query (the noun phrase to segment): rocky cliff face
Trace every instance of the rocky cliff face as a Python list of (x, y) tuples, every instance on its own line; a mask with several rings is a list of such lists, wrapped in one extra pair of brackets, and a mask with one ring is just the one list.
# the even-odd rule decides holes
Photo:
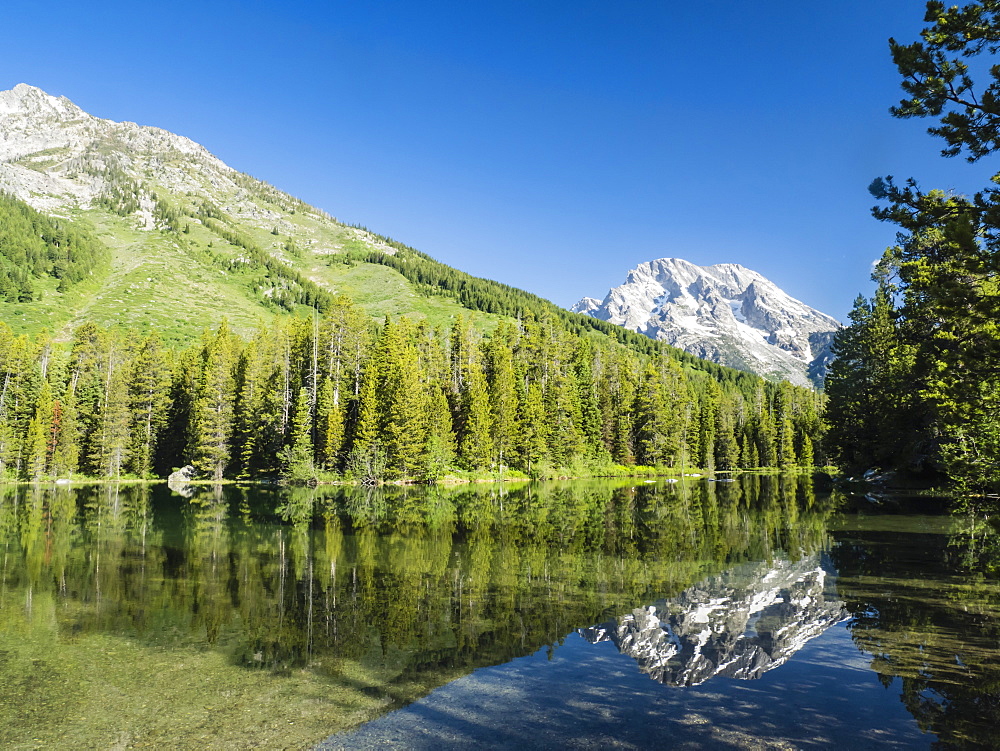
[(833, 576), (829, 563), (818, 555), (793, 562), (781, 559), (768, 564), (750, 564), (734, 568), (684, 591), (680, 596), (641, 608), (607, 623), (578, 631), (590, 643), (612, 641), (620, 651), (634, 658), (642, 671), (661, 683), (677, 686), (697, 685), (716, 675), (751, 680), (784, 663), (808, 642), (845, 617), (843, 604), (827, 595)]
[(830, 347), (834, 333), (841, 327), (836, 320), (791, 297), (758, 273), (737, 264), (723, 264), (701, 267), (680, 259), (664, 258), (641, 264), (629, 272), (624, 284), (611, 289), (602, 302), (585, 296), (572, 310), (614, 323), (683, 349), (705, 359), (774, 378), (785, 378), (800, 385), (821, 383), (831, 358)]

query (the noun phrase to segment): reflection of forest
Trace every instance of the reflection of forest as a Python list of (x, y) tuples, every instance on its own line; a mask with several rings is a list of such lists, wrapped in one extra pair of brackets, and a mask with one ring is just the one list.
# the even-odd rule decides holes
[(379, 490), (204, 488), (190, 500), (148, 486), (70, 488), (4, 487), (0, 496), (0, 629), (15, 629), (17, 621), (50, 618), (65, 636), (94, 631), (125, 635), (148, 644), (220, 648), (245, 667), (280, 672), (303, 666), (334, 681), (356, 673), (349, 665), (363, 664), (372, 689), (396, 699), (411, 698), (416, 684), (430, 685), (481, 665), (495, 664), (556, 643), (569, 632), (656, 597), (678, 593), (695, 582), (737, 562), (766, 560), (779, 550), (800, 556), (824, 548), (828, 506), (816, 502), (809, 482), (801, 478), (752, 477), (741, 483), (619, 486), (597, 483), (542, 484), (513, 489), (491, 486), (442, 489), (407, 488)]
[[(394, 703), (405, 702), (458, 675), (556, 644), (568, 633), (650, 603), (682, 602), (699, 582), (725, 579), (725, 572), (785, 561), (810, 568), (810, 558), (827, 550), (838, 573), (837, 594), (852, 615), (851, 634), (886, 684), (901, 678), (903, 702), (921, 724), (948, 745), (992, 748), (1000, 721), (1000, 535), (979, 517), (832, 516), (833, 500), (815, 497), (807, 479), (792, 477), (745, 477), (739, 482), (622, 486), (597, 482), (532, 485), (523, 487), (395, 488), (383, 490), (203, 488), (187, 500), (160, 486), (0, 487), (0, 635), (13, 650), (22, 634), (46, 629), (66, 644), (90, 633), (125, 637), (137, 645), (217, 652), (242, 674), (283, 675), (300, 668), (321, 681), (353, 686)], [(37, 702), (39, 682), (30, 675), (14, 675), (0, 700)], [(46, 691), (77, 686), (68, 663), (65, 680), (46, 682)], [(17, 655), (0, 651), (0, 673), (10, 665)]]
[(901, 699), (924, 731), (937, 734), (940, 746), (962, 748), (997, 748), (1000, 743), (1000, 583), (996, 578), (1000, 562), (1000, 535), (979, 517), (933, 518), (884, 516), (858, 519), (833, 534), (832, 558), (839, 571), (838, 590), (853, 618), (849, 627), (858, 648), (872, 655), (871, 665), (886, 686), (901, 678)]

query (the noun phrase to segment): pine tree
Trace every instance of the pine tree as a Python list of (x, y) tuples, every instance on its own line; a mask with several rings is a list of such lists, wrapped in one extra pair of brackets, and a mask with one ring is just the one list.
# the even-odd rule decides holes
[(70, 356), (68, 392), (73, 395), (79, 417), (79, 455), (84, 473), (101, 476), (100, 468), (92, 464), (95, 454), (94, 445), (98, 438), (98, 420), (105, 391), (106, 371), (109, 360), (110, 343), (108, 334), (89, 321), (75, 330)]
[(49, 441), (51, 435), (54, 406), (50, 384), (46, 381), (43, 385), (34, 414), (28, 426), (26, 439), (24, 443), (25, 453), (24, 465), (26, 478), (37, 483), (46, 473), (49, 468), (51, 454)]
[(490, 432), (490, 416), (488, 395), (485, 377), (477, 362), (472, 365), (463, 376), (464, 385), (461, 395), (460, 424), (458, 440), (459, 454), (466, 467), (470, 469), (485, 469), (490, 467), (493, 441)]
[(383, 381), (381, 430), (384, 436), (384, 445), (388, 462), (395, 471), (404, 476), (413, 476), (420, 470), (427, 434), (427, 399), (418, 368), (418, 352), (412, 340), (412, 330), (405, 318), (395, 325), (386, 327), (382, 346), (385, 366)]
[(614, 361), (616, 367), (609, 373), (604, 420), (610, 434), (612, 458), (622, 465), (635, 465), (635, 457), (632, 426), (634, 421), (633, 409), (636, 391), (635, 374), (635, 362), (621, 353)]
[(828, 442), (837, 462), (848, 468), (866, 468), (874, 466), (891, 466), (905, 450), (899, 438), (907, 432), (905, 424), (913, 421), (905, 417), (915, 388), (908, 375), (910, 358), (900, 343), (891, 290), (883, 278), (871, 303), (859, 296), (849, 316), (851, 324), (837, 333), (834, 343), (835, 358), (826, 382), (826, 390), (830, 400), (827, 418), (829, 429)]
[(121, 477), (130, 453), (132, 416), (130, 408), (129, 391), (133, 370), (122, 343), (111, 338), (103, 357), (102, 372), (103, 386), (97, 406), (93, 431), (91, 435), (89, 463), (101, 477)]
[(350, 450), (365, 453), (378, 446), (380, 435), (380, 414), (378, 398), (378, 382), (380, 378), (380, 362), (374, 357), (368, 361), (363, 374), (358, 400), (357, 417), (355, 421)]
[(584, 445), (587, 447), (587, 453), (593, 456), (601, 455), (608, 456), (604, 445), (601, 415), (593, 369), (595, 355), (593, 347), (589, 341), (581, 338), (573, 356), (573, 367), (578, 395), (580, 418), (580, 428)]
[(714, 452), (717, 469), (729, 471), (738, 467), (739, 448), (735, 434), (736, 415), (732, 400), (723, 397), (720, 401), (716, 416), (715, 437), (715, 447)]
[(799, 461), (799, 465), (803, 468), (810, 469), (815, 465), (813, 443), (808, 433), (801, 435), (801, 442), (800, 447), (797, 453)]
[(153, 333), (144, 338), (135, 354), (130, 387), (130, 396), (132, 411), (131, 426), (132, 442), (129, 466), (135, 474), (141, 477), (149, 476), (152, 472), (154, 458), (161, 432), (165, 425), (169, 409), (171, 368), (168, 358), (157, 335)]
[(669, 432), (663, 395), (663, 386), (658, 369), (650, 362), (645, 368), (635, 399), (635, 443), (637, 460), (643, 464), (652, 466), (665, 464), (672, 453), (671, 437)]
[(78, 422), (75, 398), (71, 391), (61, 400), (56, 400), (53, 405), (53, 417), (50, 443), (52, 447), (51, 454), (51, 473), (55, 478), (71, 475), (77, 471), (80, 451), (78, 431)]
[(548, 445), (547, 434), (549, 427), (545, 420), (545, 407), (540, 384), (536, 383), (530, 383), (527, 388), (526, 395), (521, 407), (519, 452), (521, 465), (528, 474), (533, 476), (548, 460)]
[(283, 449), (282, 454), (284, 468), (283, 475), (286, 479), (299, 481), (312, 479), (315, 473), (314, 456), (314, 450), (312, 438), (312, 419), (309, 389), (304, 387), (299, 389), (290, 433), (291, 443)]
[(203, 366), (202, 347), (193, 347), (181, 351), (175, 358), (172, 370), (166, 422), (161, 435), (155, 460), (155, 468), (158, 474), (167, 474), (190, 461), (190, 447), (193, 441), (193, 420)]
[(235, 369), (238, 345), (229, 330), (228, 323), (224, 321), (214, 336), (207, 336), (202, 351), (203, 366), (192, 411), (192, 434), (190, 452), (195, 467), (218, 481), (223, 479), (231, 458), (235, 396)]
[(428, 402), (428, 435), (424, 453), (424, 476), (431, 481), (438, 478), (454, 463), (456, 444), (450, 409), (444, 387), (440, 384), (431, 384)]
[(277, 458), (285, 443), (286, 419), (285, 412), (286, 390), (291, 388), (291, 361), (285, 369), (286, 356), (290, 354), (287, 334), (280, 327), (259, 331), (242, 351), (236, 370), (237, 399), (235, 409), (234, 454), (239, 460), (239, 473), (245, 477), (270, 474), (279, 470)]
[(489, 376), (489, 402), (491, 421), (490, 431), (493, 437), (491, 462), (502, 471), (505, 466), (511, 463), (517, 439), (518, 427), (518, 411), (517, 384), (514, 371), (513, 355), (516, 330), (508, 324), (501, 324), (486, 347), (486, 359)]
[(344, 440), (345, 415), (342, 404), (335, 403), (335, 393), (336, 389), (334, 379), (330, 377), (325, 377), (319, 392), (317, 408), (317, 457), (319, 466), (327, 470), (332, 470), (339, 466)]
[(719, 420), (719, 399), (721, 395), (721, 388), (713, 381), (708, 383), (700, 403), (699, 418), (699, 447), (698, 462), (700, 467), (710, 472), (714, 471), (716, 467), (716, 433)]
[(796, 459), (794, 445), (794, 428), (791, 420), (786, 417), (784, 418), (779, 418), (778, 425), (778, 457), (777, 455), (778, 466), (783, 469), (787, 469), (796, 465)]

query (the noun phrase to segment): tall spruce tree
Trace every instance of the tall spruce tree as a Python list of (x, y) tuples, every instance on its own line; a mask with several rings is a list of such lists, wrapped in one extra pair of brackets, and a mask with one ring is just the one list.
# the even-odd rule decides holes
[(309, 480), (315, 476), (314, 451), (312, 432), (313, 421), (312, 417), (310, 392), (308, 388), (302, 386), (297, 394), (296, 403), (290, 434), (290, 443), (282, 450), (283, 475), (286, 479), (300, 481)]
[(422, 457), (427, 437), (427, 394), (420, 376), (417, 348), (413, 340), (413, 327), (404, 317), (392, 325), (387, 322), (380, 347), (384, 365), (382, 384), (380, 429), (384, 439), (384, 445), (390, 468), (396, 473), (403, 476), (414, 476), (422, 465)]
[(238, 342), (232, 334), (227, 322), (223, 321), (215, 335), (206, 335), (202, 350), (202, 367), (192, 410), (191, 441), (189, 451), (195, 467), (217, 481), (222, 480), (232, 457), (235, 396), (235, 371), (239, 349)]
[(117, 478), (124, 472), (132, 443), (132, 413), (130, 407), (129, 389), (133, 372), (132, 363), (123, 343), (116, 337), (111, 337), (102, 358), (101, 372), (102, 380), (93, 430), (90, 437), (90, 463), (100, 477)]
[(518, 436), (518, 405), (517, 382), (514, 366), (514, 353), (518, 336), (517, 330), (510, 323), (501, 323), (485, 347), (485, 357), (487, 365), (490, 414), (491, 419), (492, 451), (491, 462), (501, 470), (512, 463)]
[(169, 408), (171, 368), (169, 358), (157, 334), (153, 333), (143, 339), (134, 355), (130, 388), (132, 446), (130, 450), (130, 468), (137, 476), (146, 477), (151, 474), (158, 442), (166, 421)]

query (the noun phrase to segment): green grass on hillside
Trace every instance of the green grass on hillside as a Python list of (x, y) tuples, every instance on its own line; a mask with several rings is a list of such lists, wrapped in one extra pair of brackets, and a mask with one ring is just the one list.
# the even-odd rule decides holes
[(83, 213), (79, 218), (92, 226), (95, 234), (113, 250), (110, 269), (74, 286), (67, 293), (58, 293), (54, 280), (39, 281), (41, 300), (25, 303), (0, 303), (0, 317), (17, 333), (33, 334), (45, 328), (59, 340), (69, 340), (74, 328), (89, 320), (104, 326), (125, 325), (143, 330), (157, 329), (166, 341), (172, 343), (186, 343), (226, 317), (237, 331), (248, 333), (274, 317), (275, 311), (255, 300), (243, 282), (232, 275), (198, 260), (171, 235), (160, 231), (140, 231), (130, 226), (130, 222), (97, 210)]
[[(235, 331), (246, 336), (287, 311), (267, 302), (254, 286), (261, 277), (259, 271), (242, 272), (223, 268), (233, 259), (241, 257), (243, 251), (187, 216), (180, 222), (181, 232), (139, 229), (133, 217), (120, 217), (100, 209), (73, 212), (73, 219), (112, 249), (111, 265), (63, 293), (56, 290), (57, 279), (36, 280), (41, 299), (25, 303), (0, 302), (0, 316), (17, 334), (48, 331), (58, 340), (67, 341), (77, 326), (88, 320), (103, 326), (123, 325), (143, 331), (157, 330), (168, 344), (186, 344), (226, 318)], [(395, 270), (380, 264), (359, 263), (343, 264), (334, 260), (347, 249), (366, 248), (349, 229), (317, 215), (299, 212), (272, 223), (279, 233), (245, 221), (232, 225), (260, 247), (327, 292), (348, 296), (375, 319), (402, 315), (427, 320), (433, 327), (448, 326), (461, 314), (484, 330), (492, 329), (499, 317), (468, 310), (451, 298), (421, 294), (412, 283)], [(308, 315), (312, 308), (293, 304), (293, 312)]]

